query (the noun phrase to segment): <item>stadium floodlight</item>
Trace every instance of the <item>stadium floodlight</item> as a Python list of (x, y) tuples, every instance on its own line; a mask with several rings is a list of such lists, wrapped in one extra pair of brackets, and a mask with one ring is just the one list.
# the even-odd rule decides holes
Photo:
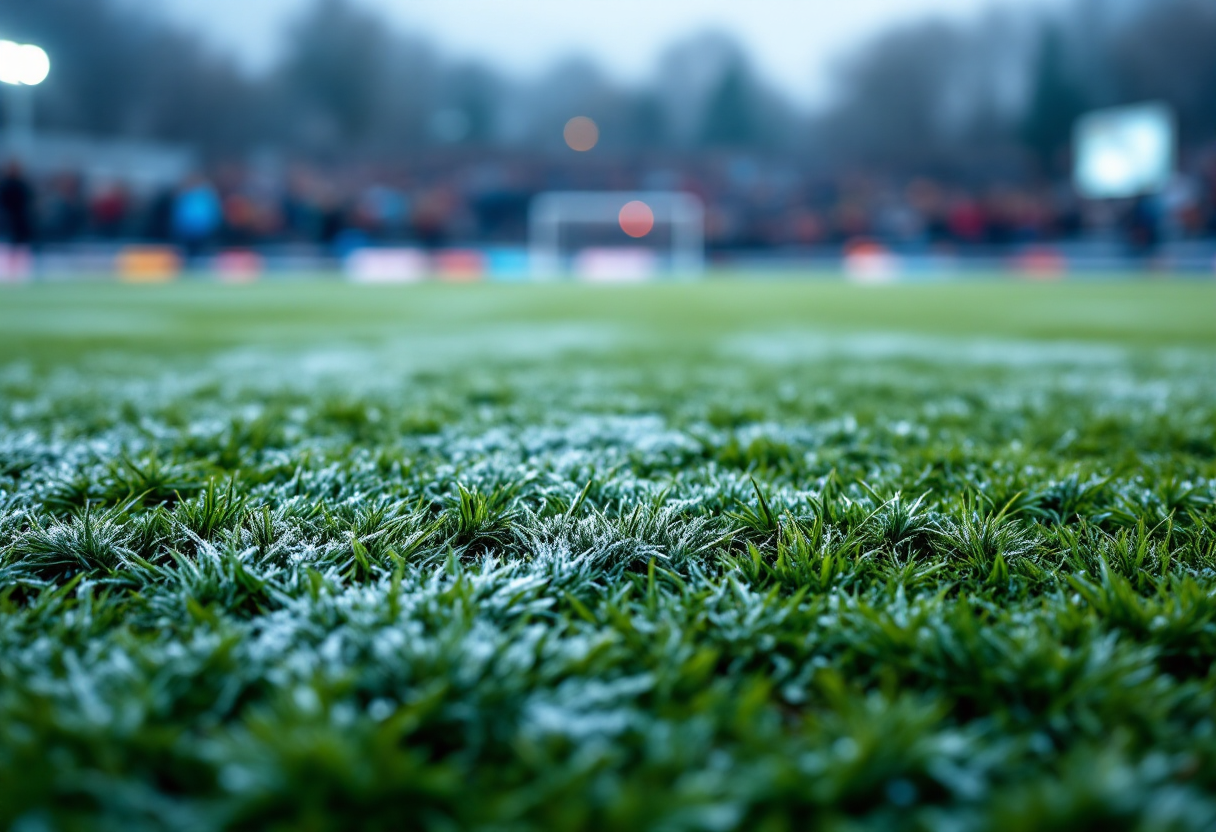
[(30, 44), (22, 44), (6, 40), (0, 40), (0, 83), (7, 85), (7, 125), (9, 149), (31, 146), (33, 134), (33, 104), (30, 92), (20, 88), (38, 86), (49, 76), (51, 65), (48, 55), (41, 47)]
[(1149, 103), (1101, 110), (1083, 116), (1076, 124), (1074, 185), (1082, 196), (1092, 199), (1119, 199), (1158, 193), (1167, 187), (1174, 173), (1176, 160), (1176, 125), (1173, 113), (1167, 104)]
[(38, 86), (49, 76), (51, 66), (49, 56), (41, 47), (30, 44), (22, 44), (0, 39), (0, 82), (16, 86)]
[(588, 262), (587, 253), (598, 263), (632, 264), (630, 268), (636, 269), (650, 262), (655, 270), (681, 275), (694, 275), (703, 272), (705, 263), (704, 229), (705, 215), (703, 203), (694, 195), (682, 192), (586, 192), (551, 192), (538, 195), (532, 203), (529, 218), (531, 267), (537, 277), (555, 277), (578, 271), (577, 264)]

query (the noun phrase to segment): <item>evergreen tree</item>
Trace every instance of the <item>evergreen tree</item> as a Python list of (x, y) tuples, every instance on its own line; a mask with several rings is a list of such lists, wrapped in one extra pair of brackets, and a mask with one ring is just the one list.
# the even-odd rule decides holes
[(1049, 27), (1042, 34), (1033, 72), (1031, 94), (1022, 127), (1022, 137), (1045, 173), (1058, 175), (1060, 163), (1070, 143), (1075, 122), (1086, 109), (1085, 95), (1067, 60), (1065, 39), (1057, 27)]
[(754, 142), (757, 133), (751, 86), (747, 68), (742, 60), (733, 60), (726, 68), (716, 89), (708, 99), (703, 134), (704, 144), (711, 146), (739, 147)]
[(328, 120), (336, 133), (334, 139), (345, 142), (359, 141), (367, 137), (378, 114), (387, 55), (392, 46), (381, 19), (346, 0), (317, 0), (291, 27), (287, 53), (280, 72), (290, 95)]

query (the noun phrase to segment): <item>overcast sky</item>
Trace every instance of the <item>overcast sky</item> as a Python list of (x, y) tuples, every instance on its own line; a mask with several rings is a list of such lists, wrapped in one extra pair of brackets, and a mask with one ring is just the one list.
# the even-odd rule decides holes
[[(536, 73), (562, 58), (579, 54), (592, 57), (616, 76), (627, 80), (646, 76), (660, 50), (672, 40), (713, 27), (733, 33), (750, 48), (763, 74), (799, 99), (809, 102), (822, 93), (833, 60), (868, 36), (896, 22), (934, 15), (958, 17), (978, 14), (995, 0), (360, 0), (369, 6), (382, 9), (399, 27), (427, 35), (448, 54), (476, 57), (521, 76)], [(229, 45), (253, 64), (265, 64), (275, 53), (283, 19), (305, 7), (303, 0), (160, 0), (163, 9), (220, 43)]]

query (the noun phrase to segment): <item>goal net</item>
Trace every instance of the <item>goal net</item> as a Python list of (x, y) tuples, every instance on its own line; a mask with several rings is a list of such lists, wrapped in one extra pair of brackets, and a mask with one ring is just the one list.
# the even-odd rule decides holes
[(593, 281), (645, 280), (661, 275), (699, 275), (705, 266), (704, 207), (695, 195), (679, 192), (551, 192), (536, 196), (530, 210), (530, 259), (536, 276), (549, 278), (571, 276)]

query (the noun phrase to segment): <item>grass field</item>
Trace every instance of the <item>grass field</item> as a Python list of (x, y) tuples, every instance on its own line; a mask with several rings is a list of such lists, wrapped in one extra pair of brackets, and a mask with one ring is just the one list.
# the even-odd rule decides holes
[(732, 830), (1213, 830), (1216, 822), (1216, 284), (1130, 281), (1033, 285), (995, 281), (866, 289), (829, 282), (738, 282), (643, 287), (449, 286), (358, 288), (320, 282), (240, 287), (39, 285), (0, 290), (0, 828), (19, 830)]

